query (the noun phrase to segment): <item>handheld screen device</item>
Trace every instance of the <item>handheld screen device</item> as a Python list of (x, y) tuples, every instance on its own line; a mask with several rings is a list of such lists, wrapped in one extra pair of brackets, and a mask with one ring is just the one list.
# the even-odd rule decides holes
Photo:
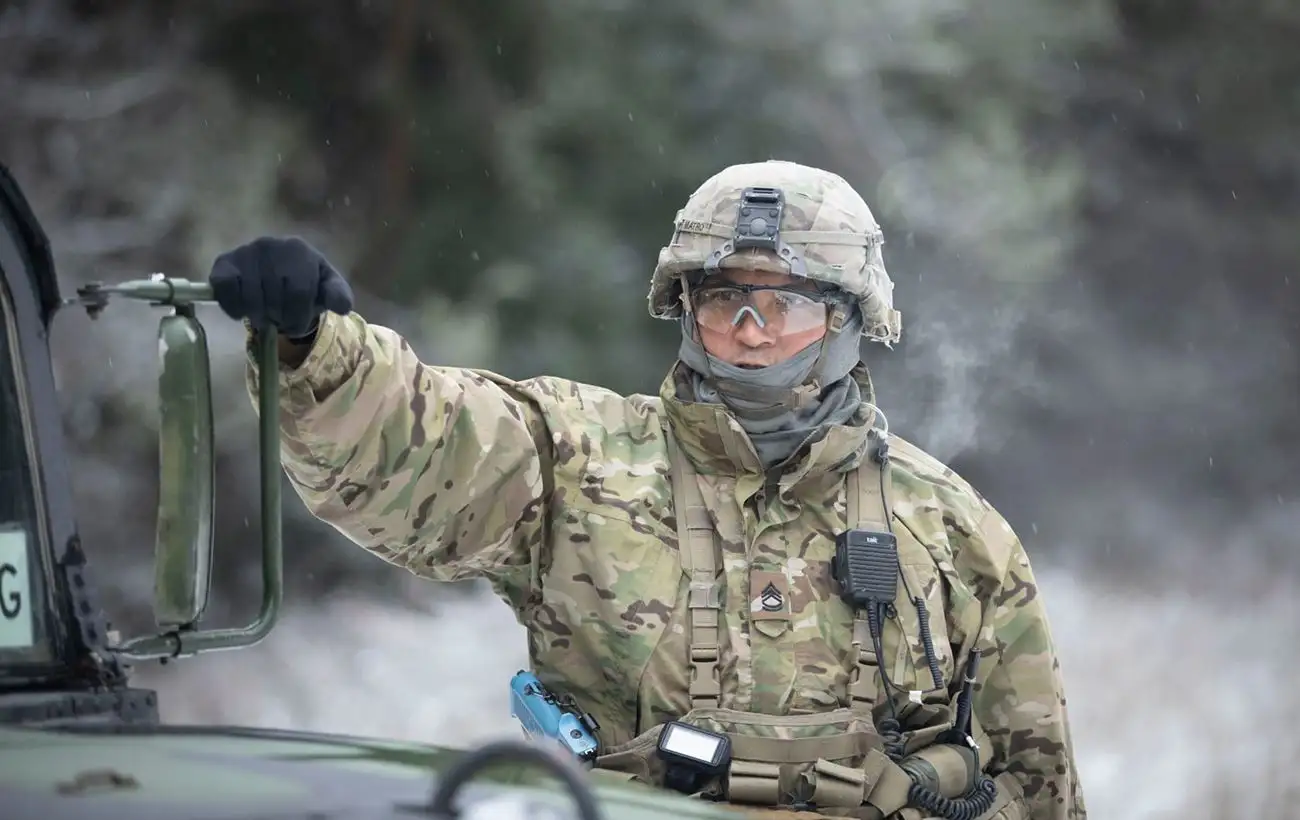
[(678, 791), (689, 794), (697, 791), (702, 782), (721, 775), (727, 771), (731, 760), (731, 742), (729, 736), (693, 727), (678, 720), (666, 723), (660, 735), (657, 751), (666, 764), (665, 785)]

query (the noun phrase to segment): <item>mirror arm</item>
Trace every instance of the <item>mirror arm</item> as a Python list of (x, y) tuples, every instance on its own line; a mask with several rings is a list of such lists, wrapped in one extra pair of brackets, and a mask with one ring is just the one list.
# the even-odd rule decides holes
[[(116, 655), (127, 660), (144, 660), (183, 657), (209, 651), (246, 647), (260, 642), (269, 634), (278, 618), (283, 598), (283, 569), (279, 435), (279, 361), (277, 333), (259, 333), (255, 342), (258, 366), (259, 456), (261, 492), (263, 597), (259, 615), (253, 623), (239, 628), (199, 630), (190, 625), (158, 634), (131, 639), (109, 649)], [(171, 306), (184, 313), (192, 304), (216, 302), (208, 284), (156, 274), (146, 280), (135, 280), (112, 285), (94, 283), (80, 288), (75, 299), (66, 300), (64, 304), (80, 304), (95, 319), (113, 296), (149, 302), (156, 306)]]
[[(278, 416), (279, 412), (278, 377), (259, 378), (258, 400), (262, 531), (262, 566), (263, 596), (260, 613), (256, 621), (242, 628), (203, 630), (175, 630), (154, 636), (147, 636), (129, 640), (113, 650), (116, 655), (128, 660), (143, 660), (184, 657), (204, 652), (245, 647), (258, 643), (268, 635), (277, 620), (283, 597), (283, 567)], [(278, 370), (277, 336), (273, 333), (260, 333), (257, 338), (259, 374), (276, 374)]]

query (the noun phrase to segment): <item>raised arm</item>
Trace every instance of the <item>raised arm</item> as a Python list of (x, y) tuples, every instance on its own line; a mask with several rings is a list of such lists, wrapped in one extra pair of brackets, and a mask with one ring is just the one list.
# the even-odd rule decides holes
[[(529, 589), (542, 538), (550, 470), (549, 439), (539, 412), (506, 379), (477, 371), (430, 366), (420, 361), (406, 341), (393, 330), (368, 323), (351, 309), (350, 291), (325, 312), (336, 273), (313, 249), (297, 240), (259, 240), (219, 258), (213, 274), (214, 292), (226, 271), (227, 312), (266, 328), (272, 323), (287, 335), (304, 335), (313, 325), (292, 310), (276, 309), (272, 303), (314, 298), (319, 320), (305, 358), (283, 354), (280, 368), (282, 465), (309, 511), (367, 550), (420, 576), (446, 581), (485, 576), (512, 605), (520, 606)], [(247, 386), (254, 404), (260, 376), (251, 353), (247, 365)], [(260, 290), (261, 303), (249, 307), (249, 294)]]

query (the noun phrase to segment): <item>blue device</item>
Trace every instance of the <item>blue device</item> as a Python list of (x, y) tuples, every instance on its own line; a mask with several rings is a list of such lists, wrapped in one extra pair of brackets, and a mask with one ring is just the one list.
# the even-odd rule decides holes
[(511, 680), (511, 715), (520, 721), (526, 734), (531, 738), (557, 743), (583, 764), (590, 765), (596, 758), (599, 746), (595, 733), (599, 727), (595, 720), (588, 714), (579, 710), (571, 696), (557, 697), (547, 689), (533, 673), (521, 669)]

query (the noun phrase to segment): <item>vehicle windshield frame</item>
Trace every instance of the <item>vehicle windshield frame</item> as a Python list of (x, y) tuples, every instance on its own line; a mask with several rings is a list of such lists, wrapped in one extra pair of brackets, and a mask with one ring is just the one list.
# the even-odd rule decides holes
[(0, 682), (50, 677), (62, 664), (56, 633), (51, 593), (56, 591), (53, 554), (42, 488), (40, 465), (36, 444), (35, 421), (27, 377), (27, 370), (20, 330), (20, 318), (9, 267), (0, 259), (0, 277), (0, 402), (13, 402), (19, 422), (21, 447), (15, 448), (23, 463), (17, 466), (25, 484), (18, 522), (0, 522), (0, 531), (21, 530), (27, 537), (27, 588), (20, 591), (27, 596), (23, 604), (31, 608), (33, 639), (31, 647), (18, 649), (0, 648)]

